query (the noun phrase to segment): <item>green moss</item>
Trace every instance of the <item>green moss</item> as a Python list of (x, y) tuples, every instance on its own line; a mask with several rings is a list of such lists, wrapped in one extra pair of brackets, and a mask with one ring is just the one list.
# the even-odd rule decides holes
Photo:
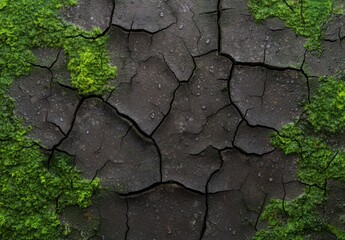
[(324, 192), (314, 186), (310, 188), (306, 189), (305, 193), (293, 200), (283, 202), (283, 200), (273, 199), (265, 210), (261, 217), (262, 220), (266, 220), (269, 224), (268, 229), (258, 231), (254, 238), (257, 240), (266, 240), (305, 239), (306, 232), (323, 232), (327, 227), (326, 223), (323, 221), (317, 213), (317, 208), (322, 202), (324, 198)]
[(336, 180), (345, 181), (345, 153), (337, 149), (333, 149), (327, 145), (323, 139), (314, 136), (310, 136), (306, 130), (297, 126), (294, 124), (288, 124), (282, 128), (279, 134), (274, 134), (271, 141), (274, 146), (282, 150), (286, 154), (298, 154), (300, 158), (297, 163), (298, 170), (297, 173), (299, 180), (306, 184), (318, 186), (320, 188), (325, 188), (326, 181), (331, 180)]
[(305, 46), (308, 50), (321, 51), (322, 29), (325, 24), (331, 17), (332, 13), (336, 13), (340, 10), (333, 11), (333, 0), (306, 0), (302, 1), (292, 0), (250, 0), (249, 7), (255, 19), (259, 21), (262, 21), (268, 18), (276, 17), (284, 21), (287, 27), (293, 29), (297, 35), (303, 36), (307, 38)]
[(2, 52), (0, 61), (1, 77), (12, 78), (28, 74), (30, 70), (31, 63), (36, 62), (31, 50), (40, 47), (59, 48), (63, 48), (68, 58), (68, 68), (71, 73), (71, 84), (83, 95), (96, 94), (100, 94), (109, 89), (110, 87), (106, 85), (108, 79), (116, 77), (116, 68), (109, 65), (109, 58), (105, 50), (105, 44), (107, 36), (97, 37), (101, 34), (99, 29), (95, 29), (89, 32), (68, 23), (59, 18), (59, 11), (63, 6), (67, 6), (77, 3), (72, 0), (67, 1), (57, 0), (46, 1), (44, 0), (34, 0), (28, 1), (21, 0), (17, 1), (2, 2), (0, 18), (1, 25), (0, 30), (0, 45)]
[(48, 158), (41, 152), (38, 143), (26, 137), (28, 130), (23, 127), (22, 121), (13, 115), (14, 103), (9, 97), (3, 95), (0, 104), (0, 173), (0, 187), (1, 191), (0, 200), (0, 239), (57, 239), (63, 235), (63, 226), (60, 226), (58, 212), (68, 205), (77, 205), (85, 207), (91, 204), (90, 199), (93, 192), (99, 188), (99, 180), (91, 181), (82, 179), (78, 171), (71, 165), (67, 156), (63, 155), (55, 155), (48, 170), (45, 166)]
[(342, 150), (329, 146), (328, 139), (332, 137), (331, 133), (335, 133), (341, 131), (345, 128), (344, 122), (344, 114), (341, 110), (345, 102), (342, 98), (343, 92), (345, 89), (344, 84), (341, 79), (333, 77), (321, 79), (322, 82), (315, 96), (310, 103), (305, 106), (307, 118), (301, 120), (297, 123), (291, 123), (286, 125), (277, 133), (273, 134), (271, 141), (272, 145), (280, 149), (286, 154), (294, 154), (298, 156), (297, 167), (297, 174), (298, 180), (307, 186), (303, 194), (297, 198), (285, 201), (274, 199), (267, 207), (260, 218), (268, 222), (268, 228), (257, 232), (255, 239), (306, 239), (312, 233), (317, 235), (326, 232), (335, 236), (339, 239), (344, 239), (344, 230), (337, 228), (330, 223), (329, 219), (325, 218), (319, 210), (319, 208), (325, 201), (329, 191), (327, 184), (329, 181), (345, 183), (345, 154)]
[(335, 133), (343, 131), (345, 127), (345, 86), (344, 77), (331, 77), (327, 78), (321, 78), (321, 85), (318, 89), (314, 98), (312, 99), (311, 104), (307, 105), (305, 109), (306, 109), (308, 116), (308, 120), (317, 132), (323, 131), (331, 133)]
[(82, 95), (101, 94), (110, 89), (106, 84), (108, 79), (115, 77), (116, 73), (116, 68), (110, 65), (105, 46), (106, 36), (98, 37), (100, 31), (96, 29), (88, 32), (64, 21), (59, 17), (59, 10), (64, 7), (76, 4), (75, 0), (20, 0), (14, 1), (2, 0), (0, 4), (0, 47), (1, 51), (0, 58), (0, 197), (0, 238), (9, 240), (52, 239), (61, 239), (69, 232), (67, 227), (61, 225), (58, 214), (68, 205), (77, 205), (84, 208), (91, 204), (91, 196), (100, 186), (99, 178), (91, 181), (82, 178), (78, 170), (71, 166), (69, 158), (65, 155), (55, 153), (48, 164), (48, 156), (41, 152), (39, 143), (27, 137), (29, 129), (24, 127), (22, 120), (14, 115), (14, 101), (6, 93), (12, 82), (17, 77), (29, 74), (32, 63), (36, 62), (31, 50), (35, 48), (43, 47), (64, 49), (68, 59), (68, 68), (71, 74), (71, 85)]

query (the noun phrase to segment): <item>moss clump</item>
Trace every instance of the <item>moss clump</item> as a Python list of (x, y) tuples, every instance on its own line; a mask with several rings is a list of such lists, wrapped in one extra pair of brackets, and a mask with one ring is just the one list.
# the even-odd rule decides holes
[(90, 198), (94, 191), (99, 188), (99, 180), (91, 181), (82, 178), (77, 170), (71, 166), (68, 156), (62, 155), (55, 155), (50, 165), (49, 170), (45, 168), (47, 157), (41, 152), (38, 143), (26, 137), (28, 130), (23, 127), (22, 121), (13, 115), (14, 103), (9, 97), (2, 95), (0, 105), (0, 192), (0, 239), (23, 239), (27, 240), (34, 239), (58, 239), (62, 237), (64, 230), (59, 221), (58, 212), (68, 205), (77, 205), (85, 207), (91, 204)]
[(312, 233), (320, 234), (323, 233), (333, 234), (338, 239), (344, 239), (345, 233), (344, 229), (340, 229), (331, 224), (329, 219), (323, 217), (318, 209), (325, 201), (329, 192), (328, 185), (329, 181), (345, 183), (345, 154), (342, 150), (329, 146), (327, 140), (332, 137), (331, 133), (342, 131), (344, 127), (344, 114), (341, 110), (345, 102), (340, 99), (345, 89), (343, 81), (338, 78), (331, 77), (323, 79), (316, 95), (311, 103), (305, 106), (307, 115), (305, 119), (298, 122), (285, 125), (280, 131), (272, 136), (271, 144), (280, 149), (286, 154), (295, 154), (299, 156), (297, 164), (297, 176), (299, 181), (307, 186), (303, 194), (297, 198), (283, 201), (274, 199), (267, 207), (261, 217), (264, 220), (268, 221), (268, 229), (258, 231), (254, 239), (305, 239)]
[(297, 35), (303, 36), (307, 38), (305, 46), (308, 50), (317, 51), (321, 50), (322, 29), (326, 22), (330, 19), (333, 12), (333, 0), (305, 0), (301, 1), (293, 0), (250, 0), (249, 7), (254, 18), (259, 21), (262, 21), (268, 18), (276, 17), (284, 21), (287, 27), (293, 29)]
[(19, 0), (17, 1), (2, 1), (0, 7), (0, 20), (1, 24), (0, 29), (0, 39), (1, 57), (0, 61), (1, 77), (5, 77), (10, 79), (29, 73), (31, 64), (36, 61), (30, 49), (41, 47), (56, 48), (64, 49), (68, 59), (68, 68), (71, 73), (71, 83), (78, 91), (81, 95), (100, 94), (109, 89), (106, 85), (108, 79), (116, 77), (116, 68), (109, 65), (109, 58), (105, 50), (105, 44), (107, 36), (100, 37), (100, 30), (86, 31), (64, 21), (59, 16), (59, 10), (63, 7), (76, 4), (76, 1), (72, 0), (67, 1), (57, 0), (45, 1), (47, 0)]
[(313, 232), (321, 232), (325, 230), (327, 225), (317, 213), (316, 207), (322, 203), (325, 197), (323, 191), (314, 187), (312, 187), (305, 190), (305, 193), (293, 200), (284, 202), (278, 199), (273, 199), (267, 207), (261, 217), (262, 220), (268, 221), (269, 225), (267, 230), (258, 231), (254, 238), (257, 240), (275, 240), (296, 239), (304, 240), (306, 236), (306, 233)]
[(318, 89), (314, 98), (312, 99), (311, 104), (307, 105), (305, 109), (306, 109), (308, 116), (308, 120), (315, 130), (315, 131), (319, 132), (323, 131), (331, 133), (335, 133), (343, 131), (345, 127), (345, 86), (344, 77), (331, 77), (327, 78), (321, 78), (321, 85)]
[(97, 29), (88, 32), (64, 21), (59, 17), (59, 10), (64, 7), (76, 4), (75, 0), (20, 0), (14, 1), (2, 0), (0, 4), (0, 129), (0, 239), (16, 240), (47, 239), (61, 239), (70, 232), (60, 223), (58, 214), (68, 205), (90, 206), (90, 197), (100, 186), (99, 178), (91, 181), (82, 178), (78, 170), (71, 166), (69, 159), (66, 155), (54, 154), (48, 164), (48, 156), (41, 152), (39, 143), (27, 137), (29, 129), (24, 127), (22, 120), (14, 115), (14, 102), (6, 93), (13, 80), (20, 76), (29, 74), (32, 63), (36, 62), (31, 50), (35, 48), (43, 47), (64, 49), (68, 59), (68, 68), (71, 74), (71, 84), (81, 95), (102, 94), (110, 88), (106, 84), (108, 79), (116, 76), (116, 68), (109, 65), (109, 58), (105, 50), (106, 36), (99, 37), (101, 32)]

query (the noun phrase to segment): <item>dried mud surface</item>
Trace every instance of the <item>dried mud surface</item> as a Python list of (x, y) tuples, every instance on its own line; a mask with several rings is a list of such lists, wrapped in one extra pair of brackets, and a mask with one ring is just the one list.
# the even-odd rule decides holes
[(66, 19), (87, 29), (98, 26), (109, 34), (108, 48), (112, 64), (118, 67), (118, 77), (110, 81), (117, 89), (108, 96), (80, 98), (67, 83), (69, 79), (63, 50), (35, 49), (39, 62), (30, 76), (17, 79), (11, 90), (11, 96), (15, 98), (17, 114), (24, 117), (33, 128), (30, 136), (41, 141), (47, 152), (60, 151), (73, 156), (74, 163), (86, 178), (100, 177), (104, 188), (92, 207), (86, 210), (68, 209), (62, 218), (70, 223), (80, 231), (76, 236), (86, 239), (184, 239), (189, 240), (224, 239), (250, 239), (262, 225), (258, 220), (265, 204), (272, 198), (293, 198), (301, 192), (301, 186), (295, 178), (295, 158), (285, 156), (269, 144), (269, 135), (302, 113), (301, 105), (309, 100), (315, 86), (315, 77), (334, 74), (336, 70), (344, 67), (345, 57), (342, 53), (345, 33), (342, 18), (329, 24), (324, 42), (325, 51), (319, 58), (303, 48), (305, 40), (297, 36), (280, 21), (274, 18), (258, 25), (252, 18), (243, 0), (164, 0), (106, 0), (94, 1), (80, 0), (78, 6), (63, 13)]

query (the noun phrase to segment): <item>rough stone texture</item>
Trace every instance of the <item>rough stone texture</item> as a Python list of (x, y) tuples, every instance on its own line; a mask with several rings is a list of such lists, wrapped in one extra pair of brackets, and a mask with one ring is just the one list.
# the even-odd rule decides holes
[(324, 39), (330, 41), (336, 41), (341, 39), (344, 38), (345, 34), (345, 18), (343, 14), (339, 15), (337, 15), (326, 24), (324, 32)]
[[(229, 76), (230, 61), (223, 57), (218, 57), (213, 53), (196, 59), (197, 69), (190, 82), (181, 85), (176, 92), (175, 98), (170, 113), (158, 130), (153, 136), (157, 143), (161, 151), (162, 157), (162, 166), (163, 180), (175, 180), (189, 187), (203, 191), (206, 182), (211, 173), (221, 165), (218, 156), (218, 152), (214, 147), (224, 148), (232, 146), (232, 139), (235, 133), (237, 124), (240, 120), (239, 115), (230, 104), (226, 90), (227, 82), (223, 80)], [(222, 141), (217, 137), (227, 135), (227, 137)]]
[(76, 166), (83, 171), (83, 175), (88, 178), (99, 177), (103, 181), (103, 185), (107, 187), (113, 187), (119, 192), (127, 192), (139, 190), (148, 186), (160, 180), (159, 165), (159, 157), (156, 148), (150, 139), (143, 139), (131, 125), (123, 119), (113, 110), (99, 99), (89, 99), (83, 102), (76, 115), (74, 125), (72, 131), (60, 147), (60, 149), (76, 156), (75, 161)]
[(119, 239), (125, 239), (126, 234), (127, 230), (127, 219), (126, 215), (127, 211), (127, 202), (125, 198), (120, 196), (116, 193), (108, 190), (104, 190), (94, 204), (98, 210), (100, 218), (102, 219), (100, 222), (99, 231), (98, 236), (99, 234), (100, 239), (114, 240)]
[(269, 140), (271, 133), (272, 135), (272, 130), (270, 129), (259, 127), (251, 127), (244, 123), (246, 122), (242, 122), (239, 126), (234, 142), (234, 144), (236, 147), (249, 154), (256, 154), (261, 155), (269, 152), (273, 150), (274, 149), (270, 144)]
[(244, 195), (237, 191), (230, 191), (226, 192), (212, 194), (209, 198), (209, 208), (208, 213), (209, 215), (207, 223), (206, 230), (204, 236), (201, 240), (236, 239), (250, 239), (255, 232), (255, 222), (249, 221), (257, 218), (257, 214), (249, 211), (243, 201)]
[[(51, 82), (51, 74), (47, 69), (35, 67), (30, 75), (16, 80), (12, 86), (10, 94), (15, 100), (17, 104), (16, 113), (25, 119), (28, 125), (32, 126), (32, 130), (29, 134), (30, 137), (41, 141), (42, 145), (50, 149), (64, 137), (64, 131), (71, 123), (71, 119), (75, 106), (75, 100), (74, 93), (69, 91), (68, 89), (63, 89), (59, 86)], [(62, 109), (59, 100), (64, 99), (63, 101), (70, 100)], [(55, 119), (49, 118), (54, 115)], [(67, 98), (64, 97), (68, 94)]]
[(339, 71), (343, 71), (345, 67), (345, 57), (343, 53), (345, 46), (345, 42), (341, 40), (334, 41), (336, 42), (325, 41), (323, 42), (324, 50), (320, 56), (316, 53), (307, 52), (306, 56), (305, 61), (304, 69), (308, 75), (320, 77), (320, 76), (333, 75)]
[(128, 39), (130, 35), (129, 33), (124, 31), (117, 27), (112, 26), (108, 32), (109, 38), (107, 42), (108, 50), (110, 57), (110, 61), (112, 65), (116, 66), (118, 70), (116, 78), (110, 80), (110, 84), (114, 85), (116, 87), (120, 87), (121, 84), (125, 84), (130, 82), (132, 78), (136, 73), (138, 67), (138, 63), (134, 62), (131, 56), (131, 52), (128, 45)]
[(184, 42), (189, 51), (192, 56), (196, 56), (218, 49), (218, 44), (217, 7), (217, 0), (201, 0), (197, 1), (189, 0), (179, 0), (177, 1), (167, 1), (177, 16), (177, 22), (168, 29), (167, 30), (176, 36), (180, 37)]
[(173, 98), (173, 94), (178, 85), (178, 82), (164, 61), (164, 60), (158, 57), (153, 57), (140, 64), (136, 75), (132, 78), (130, 83), (121, 85), (118, 90), (107, 100), (118, 109), (122, 113), (132, 118), (146, 134), (151, 134), (153, 131), (168, 112), (170, 107), (170, 103)]
[(87, 30), (91, 30), (91, 29), (96, 27), (102, 30), (106, 29), (110, 26), (113, 8), (113, 0), (99, 0), (95, 1), (89, 0), (78, 0), (78, 5), (64, 10), (62, 13), (63, 16), (66, 20), (84, 28)]
[[(285, 157), (280, 151), (276, 150), (274, 152), (261, 156), (250, 155), (231, 149), (222, 152), (221, 156), (223, 163), (222, 168), (215, 174), (213, 176), (208, 186), (208, 191), (212, 193), (224, 191), (234, 191), (236, 190), (245, 192), (248, 191), (256, 192), (259, 194), (266, 189), (271, 187), (274, 184), (282, 184), (282, 179), (286, 182), (296, 180), (295, 173), (295, 161), (294, 157)], [(282, 187), (277, 189), (280, 193), (283, 189)], [(251, 199), (252, 195), (249, 194), (246, 196)]]
[(100, 220), (98, 212), (95, 206), (90, 207), (86, 209), (82, 209), (76, 206), (71, 206), (66, 208), (60, 216), (60, 221), (64, 224), (68, 225), (71, 232), (69, 236), (68, 235), (68, 240), (78, 239), (79, 238), (86, 239), (90, 239), (97, 234), (97, 229), (99, 228)]
[[(34, 128), (29, 137), (37, 139), (51, 152), (63, 151), (72, 155), (76, 166), (86, 178), (101, 177), (103, 189), (91, 208), (84, 210), (73, 207), (66, 210), (61, 219), (75, 228), (71, 239), (131, 239), (179, 239), (183, 240), (234, 239), (250, 239), (256, 230), (266, 226), (258, 220), (264, 207), (271, 198), (291, 199), (300, 195), (304, 187), (296, 178), (296, 156), (286, 156), (269, 144), (269, 134), (301, 115), (303, 104), (313, 95), (318, 84), (317, 76), (333, 74), (345, 64), (343, 53), (345, 30), (344, 17), (340, 16), (326, 25), (324, 52), (319, 56), (303, 49), (305, 39), (297, 36), (277, 19), (269, 19), (261, 23), (254, 22), (244, 0), (175, 0), (112, 0), (91, 1), (81, 0), (78, 6), (62, 11), (62, 17), (87, 29), (99, 26), (109, 38), (107, 45), (111, 63), (118, 67), (118, 76), (108, 82), (117, 88), (105, 96), (82, 98), (71, 87), (66, 57), (62, 49), (34, 49), (37, 61), (32, 73), (15, 81), (10, 91), (17, 104), (15, 112)], [(323, 211), (330, 216), (336, 212), (336, 218), (344, 218), (343, 209), (337, 206), (344, 193), (338, 189), (344, 187), (330, 185), (336, 193)], [(335, 144), (342, 148), (345, 142), (340, 139)]]
[(146, 193), (138, 196), (128, 197), (128, 223), (129, 229), (127, 239), (139, 240), (152, 239), (198, 239), (202, 228), (204, 215), (206, 206), (205, 203), (205, 199), (202, 195), (191, 192), (175, 184), (165, 184), (167, 185), (158, 186), (150, 190)]
[(161, 31), (163, 32), (158, 33), (153, 36), (152, 41), (151, 52), (156, 55), (162, 55), (166, 63), (169, 68), (174, 74), (178, 80), (182, 81), (186, 81), (190, 79), (190, 78), (193, 73), (195, 66), (194, 61), (190, 54), (185, 46), (184, 42), (179, 38), (172, 34), (166, 31)]
[(281, 26), (281, 23), (277, 19), (266, 21), (261, 24), (256, 23), (246, 6), (247, 1), (239, 0), (227, 0), (222, 1), (220, 23), (221, 38), (220, 42), (221, 46), (221, 52), (229, 55), (235, 60), (239, 62), (260, 62), (279, 67), (289, 67), (300, 68), (302, 65), (305, 51), (303, 47), (304, 39), (295, 35), (293, 31)]
[(33, 52), (36, 58), (36, 60), (35, 64), (42, 67), (51, 68), (56, 62), (60, 54), (61, 50), (57, 49), (41, 48), (36, 48), (38, 49), (34, 49)]
[(134, 0), (130, 1), (126, 0), (117, 0), (115, 4), (115, 9), (113, 18), (112, 23), (127, 29), (144, 30), (152, 33), (168, 27), (171, 24), (176, 22), (176, 18), (174, 13), (167, 4), (166, 1), (160, 0)]
[(251, 125), (259, 125), (272, 127), (278, 129), (283, 125), (291, 121), (294, 117), (298, 117), (301, 112), (301, 103), (307, 99), (308, 95), (308, 88), (307, 81), (302, 73), (292, 70), (288, 70), (282, 71), (272, 70), (262, 67), (240, 66), (236, 66), (233, 72), (230, 87), (232, 101), (237, 105), (241, 112), (246, 118)]

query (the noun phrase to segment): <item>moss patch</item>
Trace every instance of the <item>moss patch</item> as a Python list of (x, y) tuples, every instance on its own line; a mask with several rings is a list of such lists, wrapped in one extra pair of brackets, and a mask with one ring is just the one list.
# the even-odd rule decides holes
[(321, 42), (323, 34), (322, 29), (325, 24), (331, 17), (332, 13), (339, 13), (339, 7), (333, 11), (333, 0), (257, 0), (250, 0), (249, 7), (254, 18), (259, 21), (262, 21), (268, 18), (276, 17), (284, 21), (287, 27), (293, 29), (297, 35), (303, 36), (307, 38), (305, 46), (308, 50), (317, 51), (321, 51)]
[[(344, 239), (345, 233), (345, 225), (340, 222), (335, 226), (330, 223), (331, 221), (325, 217), (319, 209), (327, 199), (329, 191), (329, 181), (345, 183), (345, 153), (340, 149), (333, 147), (328, 144), (328, 140), (337, 136), (330, 134), (344, 130), (342, 106), (345, 102), (338, 99), (341, 94), (344, 90), (344, 83), (341, 78), (328, 77), (323, 79), (318, 91), (311, 103), (305, 106), (307, 115), (305, 119), (298, 122), (285, 125), (279, 132), (273, 135), (271, 141), (274, 146), (280, 149), (286, 154), (296, 154), (300, 157), (297, 163), (297, 174), (298, 180), (306, 186), (304, 193), (297, 198), (283, 201), (275, 199), (268, 205), (261, 217), (263, 220), (268, 221), (268, 228), (257, 232), (255, 239), (308, 239), (311, 233), (316, 234), (326, 233), (334, 235), (338, 239)], [(337, 226), (343, 226), (342, 230)]]
[(1, 55), (0, 64), (2, 82), (6, 79), (8, 83), (15, 77), (28, 74), (32, 63), (36, 62), (31, 50), (38, 47), (59, 48), (63, 48), (68, 58), (68, 68), (71, 73), (71, 83), (78, 91), (81, 95), (97, 94), (101, 94), (110, 87), (106, 85), (108, 79), (116, 77), (116, 68), (109, 65), (109, 58), (105, 50), (106, 36), (100, 37), (100, 30), (86, 31), (64, 21), (59, 16), (59, 10), (64, 7), (76, 4), (76, 1), (72, 0), (67, 1), (57, 0), (48, 1), (42, 0), (34, 0), (28, 1), (21, 0), (17, 1), (2, 1), (0, 7), (0, 20), (1, 24), (0, 31), (0, 46), (2, 51)]
[(116, 68), (110, 65), (105, 46), (106, 36), (100, 37), (100, 30), (86, 31), (64, 21), (59, 16), (59, 9), (76, 4), (75, 0), (20, 0), (16, 1), (2, 0), (0, 6), (0, 118), (0, 239), (26, 240), (35, 239), (60, 239), (69, 233), (68, 227), (61, 225), (58, 214), (68, 205), (90, 206), (92, 193), (98, 189), (100, 184), (99, 179), (91, 181), (82, 178), (78, 170), (71, 166), (68, 156), (60, 154), (54, 154), (48, 165), (48, 156), (42, 153), (39, 143), (27, 137), (28, 129), (24, 127), (22, 120), (13, 114), (15, 103), (6, 93), (13, 80), (20, 76), (29, 74), (32, 64), (36, 61), (31, 49), (43, 47), (64, 49), (68, 59), (68, 68), (71, 74), (71, 83), (78, 93), (82, 95), (101, 94), (108, 90), (107, 80), (116, 76)]
[(308, 120), (315, 130), (319, 132), (324, 131), (331, 133), (335, 133), (344, 131), (345, 125), (345, 86), (344, 77), (339, 77), (337, 78), (331, 77), (327, 78), (322, 78), (320, 87), (317, 91), (316, 96), (312, 99), (311, 104), (307, 105), (306, 109), (308, 116)]

